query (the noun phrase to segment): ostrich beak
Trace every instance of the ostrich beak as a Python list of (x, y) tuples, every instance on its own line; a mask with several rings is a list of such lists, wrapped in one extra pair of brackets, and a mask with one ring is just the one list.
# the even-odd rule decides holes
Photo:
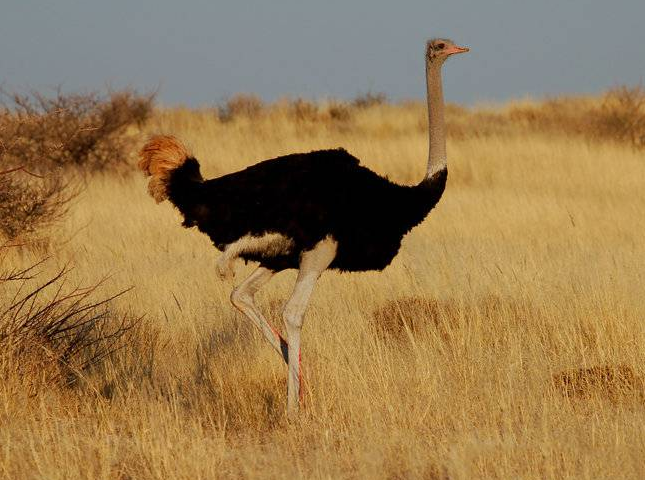
[(456, 45), (448, 48), (444, 51), (449, 55), (461, 53), (465, 53), (469, 51), (469, 49), (470, 48), (457, 46)]

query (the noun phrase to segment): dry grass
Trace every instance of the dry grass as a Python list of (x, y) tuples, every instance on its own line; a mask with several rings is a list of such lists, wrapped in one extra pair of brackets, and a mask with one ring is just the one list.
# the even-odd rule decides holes
[(592, 97), (586, 96), (553, 98), (538, 102), (529, 99), (519, 102), (513, 102), (505, 106), (492, 108), (481, 107), (472, 111), (456, 106), (449, 108), (447, 114), (448, 130), (455, 136), (492, 135), (501, 133), (511, 135), (521, 130), (534, 133), (539, 131), (552, 136), (578, 136), (591, 140), (612, 141), (631, 145), (637, 148), (645, 148), (645, 89), (641, 86), (630, 87), (623, 86), (610, 89), (600, 97)]
[[(22, 379), (9, 375), (0, 384), (0, 476), (13, 479), (378, 478), (642, 478), (645, 474), (645, 407), (637, 394), (645, 358), (645, 277), (644, 156), (628, 142), (589, 141), (586, 135), (564, 130), (553, 136), (550, 125), (508, 120), (519, 104), (493, 108), (450, 109), (450, 173), (446, 195), (428, 220), (405, 239), (400, 255), (384, 273), (349, 274), (325, 273), (318, 284), (303, 330), (305, 397), (301, 419), (291, 424), (285, 418), (286, 371), (280, 359), (228, 302), (231, 286), (219, 282), (214, 270), (218, 254), (204, 235), (180, 228), (178, 215), (168, 204), (156, 205), (147, 195), (143, 176), (94, 175), (72, 210), (58, 238), (71, 240), (58, 245), (50, 269), (74, 262), (70, 280), (85, 285), (108, 273), (115, 288), (136, 287), (126, 296), (114, 300), (114, 310), (146, 316), (146, 326), (128, 349), (120, 350), (73, 388), (52, 388), (33, 396), (14, 388)], [(185, 140), (202, 163), (205, 176), (221, 175), (274, 155), (342, 145), (376, 171), (404, 183), (422, 177), (426, 155), (425, 115), (420, 104), (384, 105), (350, 109), (350, 117), (340, 121), (327, 113), (329, 105), (299, 106), (300, 115), (287, 103), (272, 106), (257, 117), (241, 115), (222, 123), (212, 111), (165, 110), (156, 113), (143, 133), (172, 133)], [(294, 271), (280, 274), (258, 295), (261, 306), (278, 326), (279, 305), (293, 286)], [(3, 261), (16, 269), (34, 262), (36, 253), (12, 248)], [(550, 105), (531, 102), (527, 109), (548, 111)], [(247, 274), (253, 266), (238, 266), (238, 277)], [(600, 108), (603, 99), (580, 100)]]
[(645, 392), (642, 378), (636, 374), (630, 366), (626, 365), (607, 365), (609, 366), (584, 368), (571, 371), (567, 371), (554, 375), (553, 380), (555, 387), (561, 390), (564, 395), (571, 398), (577, 397), (587, 399), (595, 394), (609, 399), (614, 402), (625, 400), (632, 400), (643, 401)]

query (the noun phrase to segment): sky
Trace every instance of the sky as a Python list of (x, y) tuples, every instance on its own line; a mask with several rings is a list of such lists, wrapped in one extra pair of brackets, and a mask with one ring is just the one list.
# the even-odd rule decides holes
[(254, 92), (269, 102), (281, 97), (330, 98), (348, 99), (367, 92), (382, 92), (394, 100), (423, 98), (425, 91), (423, 61), (425, 39), (444, 36), (471, 48), (470, 53), (449, 59), (444, 68), (444, 90), (448, 101), (466, 104), (572, 93), (595, 93), (620, 84), (634, 85), (645, 80), (645, 0), (440, 0), (245, 0), (231, 1), (205, 0), (0, 0), (0, 84), (7, 91), (22, 91), (31, 88), (46, 92), (60, 85), (66, 91), (90, 91), (131, 87), (143, 92), (158, 90), (158, 100), (163, 105), (212, 106), (239, 92)]

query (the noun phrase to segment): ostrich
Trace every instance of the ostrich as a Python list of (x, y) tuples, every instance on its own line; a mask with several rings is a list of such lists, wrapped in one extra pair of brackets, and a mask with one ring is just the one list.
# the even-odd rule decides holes
[[(184, 228), (196, 227), (208, 236), (222, 253), (217, 263), (218, 274), (225, 280), (234, 276), (233, 264), (236, 259), (258, 262), (259, 266), (233, 290), (230, 299), (233, 305), (255, 324), (288, 365), (287, 412), (298, 412), (301, 386), (300, 352), (303, 317), (316, 281), (324, 270), (354, 271), (381, 270), (389, 265), (398, 252), (403, 237), (424, 219), (438, 202), (445, 189), (447, 173), (441, 67), (450, 55), (469, 51), (445, 38), (427, 41), (425, 58), (429, 120), (429, 155), (426, 175), (418, 185), (398, 185), (360, 165), (359, 160), (342, 148), (292, 154), (260, 162), (241, 171), (208, 180), (203, 180), (198, 162), (180, 141), (171, 136), (157, 136), (150, 139), (140, 151), (139, 167), (150, 179), (148, 190), (157, 203), (169, 199), (182, 214)], [(295, 286), (282, 314), (287, 336), (286, 340), (268, 323), (254, 302), (255, 293), (278, 272), (290, 268), (299, 269)]]

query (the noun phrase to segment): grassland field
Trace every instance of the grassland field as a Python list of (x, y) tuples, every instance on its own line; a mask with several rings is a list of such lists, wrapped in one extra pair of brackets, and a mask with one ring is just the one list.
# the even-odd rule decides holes
[[(0, 381), (0, 477), (8, 479), (165, 479), (267, 478), (372, 479), (442, 479), (645, 478), (645, 403), (637, 386), (616, 380), (590, 381), (569, 394), (552, 381), (559, 373), (589, 368), (624, 368), (638, 377), (645, 374), (645, 154), (629, 145), (591, 139), (565, 132), (526, 128), (519, 120), (510, 128), (488, 130), (486, 124), (509, 109), (509, 105), (476, 108), (467, 122), (458, 108), (449, 111), (449, 178), (444, 197), (425, 222), (406, 237), (396, 261), (383, 272), (355, 274), (324, 273), (317, 286), (303, 327), (304, 402), (298, 422), (286, 418), (286, 368), (270, 346), (228, 302), (232, 285), (219, 280), (214, 269), (219, 253), (199, 231), (180, 228), (180, 216), (167, 202), (157, 206), (147, 194), (143, 175), (106, 172), (91, 177), (64, 221), (51, 230), (51, 247), (36, 283), (68, 264), (67, 286), (92, 285), (109, 275), (101, 289), (106, 295), (134, 287), (112, 303), (110, 308), (142, 319), (136, 336), (72, 386), (50, 385), (33, 392), (22, 368)], [(428, 153), (424, 106), (412, 103), (356, 109), (349, 118), (293, 118), (276, 112), (221, 121), (208, 110), (158, 109), (147, 125), (129, 132), (143, 142), (150, 133), (172, 133), (190, 145), (207, 178), (229, 173), (261, 160), (292, 152), (343, 146), (373, 170), (405, 184), (421, 179)], [(295, 271), (281, 272), (257, 295), (260, 306), (275, 326), (281, 328), (280, 310), (294, 283)], [(2, 259), (8, 266), (29, 266), (45, 256), (39, 248), (14, 248)], [(235, 282), (239, 282), (254, 266), (239, 264)], [(19, 359), (0, 356), (5, 373)], [(6, 286), (0, 297), (10, 298), (18, 287)]]

